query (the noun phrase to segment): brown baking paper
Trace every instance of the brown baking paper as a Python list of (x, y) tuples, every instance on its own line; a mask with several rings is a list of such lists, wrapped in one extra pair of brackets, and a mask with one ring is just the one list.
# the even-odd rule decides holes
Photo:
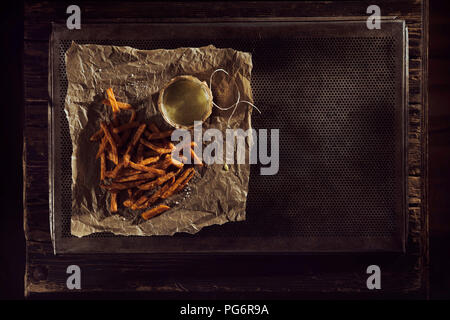
[[(250, 84), (252, 65), (251, 54), (229, 49), (219, 49), (212, 46), (197, 48), (180, 48), (172, 50), (139, 50), (129, 47), (93, 45), (81, 45), (73, 43), (66, 53), (66, 67), (68, 87), (65, 103), (65, 110), (69, 125), (73, 149), (72, 160), (72, 203), (71, 234), (80, 237), (97, 232), (111, 232), (117, 235), (172, 235), (178, 232), (196, 233), (207, 226), (245, 220), (245, 211), (250, 169), (248, 164), (230, 164), (228, 172), (224, 170), (222, 164), (213, 164), (197, 170), (195, 177), (184, 191), (165, 201), (172, 209), (147, 221), (137, 219), (141, 211), (132, 211), (122, 205), (126, 192), (118, 199), (119, 211), (113, 214), (109, 210), (109, 195), (99, 187), (99, 171), (100, 161), (95, 159), (98, 144), (89, 141), (89, 137), (99, 128), (100, 121), (111, 118), (111, 108), (101, 104), (106, 89), (112, 87), (118, 101), (130, 103), (137, 111), (137, 119), (146, 122), (155, 121), (160, 127), (165, 125), (157, 109), (158, 92), (172, 78), (179, 75), (192, 75), (209, 84), (209, 78), (213, 71), (219, 68), (225, 69), (230, 76), (217, 72), (214, 76), (212, 90), (215, 102), (221, 106), (226, 107), (236, 102), (238, 87), (242, 100), (253, 101)], [(248, 130), (251, 126), (251, 108), (242, 102), (237, 109), (230, 122), (230, 127)], [(211, 116), (203, 125), (203, 129), (216, 128), (224, 132), (232, 110), (224, 111), (214, 108)], [(119, 116), (128, 119), (129, 115), (126, 111), (122, 111)]]

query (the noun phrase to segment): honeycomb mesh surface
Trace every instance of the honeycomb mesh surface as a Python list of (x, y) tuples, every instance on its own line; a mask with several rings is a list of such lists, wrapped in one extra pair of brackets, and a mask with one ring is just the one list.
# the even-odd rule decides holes
[[(263, 114), (253, 113), (252, 124), (255, 129), (280, 129), (279, 173), (272, 176), (261, 176), (259, 165), (252, 165), (248, 197), (246, 221), (205, 228), (196, 235), (202, 237), (272, 237), (391, 237), (398, 230), (395, 205), (400, 191), (395, 176), (395, 153), (400, 151), (395, 139), (396, 113), (396, 92), (401, 89), (395, 79), (395, 73), (400, 71), (394, 59), (396, 47), (400, 42), (391, 36), (374, 37), (268, 39), (240, 39), (193, 40), (76, 41), (82, 43), (125, 45), (140, 49), (175, 48), (185, 46), (194, 47), (213, 44), (217, 47), (228, 47), (252, 53), (253, 69), (251, 82), (255, 103)], [(64, 55), (70, 44), (71, 40), (60, 40), (59, 45), (60, 68), (58, 78), (61, 95), (54, 100), (61, 127), (60, 144), (56, 148), (61, 164), (55, 173), (60, 183), (62, 237), (70, 237), (71, 197), (71, 143), (67, 121), (63, 110), (67, 84)], [(108, 233), (97, 233), (88, 237), (114, 237)], [(184, 237), (189, 235), (177, 233), (176, 237)]]

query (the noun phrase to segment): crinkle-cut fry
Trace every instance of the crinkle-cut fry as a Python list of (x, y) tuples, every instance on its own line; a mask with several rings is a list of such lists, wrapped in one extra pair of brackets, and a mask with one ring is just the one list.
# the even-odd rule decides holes
[(101, 128), (93, 134), (90, 138), (90, 142), (91, 140), (92, 142), (100, 140), (103, 136), (104, 134), (102, 129)]
[(105, 174), (106, 172), (106, 167), (105, 152), (103, 152), (100, 157), (100, 180), (104, 180), (106, 176)]
[(161, 158), (158, 156), (154, 156), (156, 157), (150, 157), (143, 159), (139, 162), (137, 163), (141, 165), (146, 165), (151, 164), (156, 162)]
[(118, 211), (117, 204), (117, 192), (111, 192), (110, 197), (111, 197), (110, 202), (110, 211), (112, 212), (116, 212)]
[(178, 187), (194, 170), (193, 168), (188, 168), (190, 169), (185, 170), (167, 190), (163, 193), (162, 193), (160, 197), (163, 199), (165, 199), (169, 197), (175, 192)]
[(109, 190), (118, 191), (136, 187), (146, 182), (143, 180), (136, 180), (136, 181), (121, 183), (114, 182), (108, 185), (104, 184), (101, 184), (100, 187), (104, 189)]
[(195, 151), (191, 148), (190, 151), (191, 149), (191, 157), (192, 157), (194, 161), (193, 163), (200, 166), (203, 166), (202, 160), (196, 155)]
[(133, 161), (129, 161), (129, 166), (133, 168), (134, 169), (142, 171), (150, 172), (154, 173), (158, 175), (163, 175), (166, 173), (165, 171), (154, 167), (150, 167), (132, 162)]
[(139, 122), (135, 121), (131, 122), (129, 122), (114, 128), (113, 129), (112, 131), (115, 133), (120, 133), (120, 132), (128, 130), (139, 126), (140, 124)]
[(112, 153), (114, 158), (113, 162), (116, 164), (118, 164), (118, 159), (117, 146), (108, 128), (104, 122), (101, 122), (100, 124), (105, 136), (109, 143), (110, 144)]
[(148, 141), (143, 138), (140, 139), (141, 144), (142, 144), (150, 149), (155, 151), (158, 153), (162, 154), (171, 153), (173, 149), (169, 148), (160, 147)]
[(143, 219), (147, 220), (156, 216), (170, 209), (170, 207), (166, 205), (161, 204), (157, 206), (142, 213), (141, 215)]
[(144, 173), (140, 172), (139, 174), (131, 175), (124, 177), (117, 178), (113, 181), (118, 182), (127, 182), (131, 181), (149, 179), (156, 178), (157, 176), (155, 173), (151, 172)]
[(162, 131), (154, 133), (150, 133), (149, 131), (145, 131), (145, 135), (148, 140), (153, 140), (162, 139), (171, 136), (173, 130), (168, 130), (170, 131)]
[(189, 182), (194, 176), (195, 175), (195, 171), (196, 170), (192, 171), (189, 175), (177, 188), (174, 193), (177, 193), (183, 189)]
[(158, 178), (157, 179), (147, 183), (138, 186), (137, 185), (138, 189), (145, 190), (149, 190), (157, 186), (159, 186), (161, 185), (173, 177), (175, 177), (177, 173), (178, 172), (170, 172)]
[(146, 125), (145, 123), (144, 123), (140, 125), (136, 131), (136, 132), (131, 140), (128, 145), (126, 151), (124, 155), (125, 165), (127, 167), (129, 163), (130, 159), (130, 154), (132, 150), (136, 144), (139, 140), (143, 132), (145, 131)]
[(112, 108), (113, 113), (121, 112), (118, 106), (117, 101), (113, 92), (113, 90), (112, 88), (108, 88), (106, 91), (108, 99)]
[(108, 141), (106, 137), (103, 137), (99, 145), (99, 147), (96, 157), (96, 159), (100, 158), (101, 155), (105, 150), (108, 143)]
[(151, 133), (158, 133), (160, 132), (159, 128), (154, 124), (156, 123), (150, 123), (148, 126), (148, 127), (151, 131)]
[[(126, 103), (122, 102), (120, 102), (116, 100), (117, 105), (119, 109), (122, 109), (127, 110), (132, 109), (132, 108), (131, 104)], [(102, 103), (104, 104), (112, 107), (111, 102), (109, 100), (105, 99), (103, 99)]]

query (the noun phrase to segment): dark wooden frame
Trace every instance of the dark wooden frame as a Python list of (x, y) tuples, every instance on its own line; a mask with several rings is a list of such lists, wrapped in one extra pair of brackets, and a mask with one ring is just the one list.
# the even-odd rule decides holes
[[(47, 104), (48, 42), (52, 21), (65, 23), (67, 4), (45, 3), (25, 4), (24, 47), (24, 165), (24, 222), (27, 250), (27, 259), (25, 279), (25, 294), (32, 297), (39, 293), (66, 293), (66, 267), (72, 264), (78, 264), (83, 270), (83, 292), (142, 292), (151, 297), (189, 297), (193, 294), (215, 297), (222, 295), (261, 297), (337, 297), (342, 296), (371, 297), (375, 294), (365, 287), (366, 267), (371, 264), (379, 264), (383, 272), (383, 289), (374, 296), (426, 297), (428, 289), (427, 267), (428, 263), (427, 159), (428, 135), (427, 103), (428, 1), (403, 0), (399, 1), (378, 1), (383, 16), (395, 16), (406, 21), (409, 34), (409, 145), (408, 161), (409, 229), (406, 254), (322, 255), (303, 256), (291, 255), (274, 256), (260, 255), (183, 255), (165, 254), (106, 255), (86, 256), (81, 254), (55, 257), (52, 251), (49, 228)], [(82, 9), (82, 21), (88, 23), (141, 22), (170, 22), (196, 20), (211, 21), (226, 21), (267, 19), (278, 20), (293, 17), (315, 18), (334, 17), (345, 19), (349, 17), (364, 17), (370, 1), (329, 2), (293, 2), (257, 3), (251, 2), (215, 3), (112, 3), (106, 7), (89, 2), (79, 4)]]

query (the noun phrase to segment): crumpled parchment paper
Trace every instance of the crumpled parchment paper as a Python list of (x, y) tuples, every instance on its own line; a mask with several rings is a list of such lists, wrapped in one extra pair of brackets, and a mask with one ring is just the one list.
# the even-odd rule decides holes
[[(65, 110), (69, 125), (73, 149), (72, 160), (72, 203), (71, 234), (80, 237), (97, 232), (111, 232), (117, 235), (172, 235), (178, 232), (196, 233), (206, 226), (244, 220), (250, 170), (249, 164), (230, 164), (228, 172), (224, 170), (222, 164), (214, 164), (198, 170), (195, 177), (184, 191), (170, 198), (167, 203), (172, 209), (150, 220), (138, 223), (136, 217), (138, 213), (123, 207), (122, 203), (124, 199), (118, 198), (119, 213), (109, 213), (109, 195), (99, 187), (99, 171), (100, 161), (95, 159), (98, 144), (89, 141), (89, 137), (99, 128), (100, 121), (111, 118), (111, 110), (101, 103), (106, 89), (112, 86), (118, 101), (130, 103), (137, 111), (137, 119), (146, 122), (155, 121), (160, 127), (165, 125), (161, 116), (157, 110), (157, 99), (160, 89), (172, 78), (179, 75), (192, 75), (208, 83), (212, 72), (219, 68), (225, 69), (230, 76), (217, 72), (214, 76), (212, 88), (215, 103), (226, 108), (236, 102), (238, 89), (241, 95), (241, 100), (253, 101), (250, 83), (252, 64), (251, 54), (229, 49), (219, 49), (211, 45), (199, 48), (180, 48), (172, 50), (139, 50), (129, 47), (72, 44), (66, 53), (66, 69), (68, 84), (65, 106)], [(236, 110), (230, 122), (230, 128), (241, 128), (245, 130), (251, 128), (251, 108), (242, 102)], [(222, 111), (213, 107), (213, 113), (203, 125), (203, 129), (216, 128), (224, 132), (227, 127), (227, 122), (232, 110)], [(124, 111), (119, 116), (129, 117)]]

